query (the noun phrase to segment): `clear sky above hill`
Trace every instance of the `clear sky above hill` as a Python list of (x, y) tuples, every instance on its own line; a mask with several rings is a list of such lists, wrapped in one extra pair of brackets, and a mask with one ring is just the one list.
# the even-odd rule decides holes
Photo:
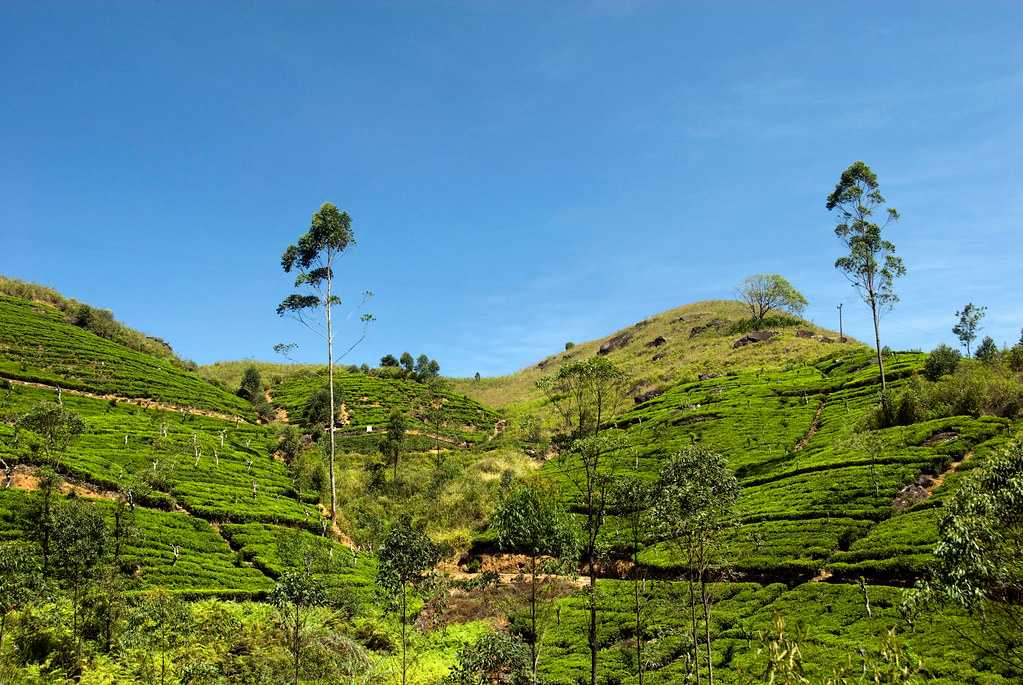
[(1023, 176), (1023, 6), (1019, 3), (672, 3), (607, 1), (586, 3), (347, 3), (11, 2), (0, 5), (0, 273), (54, 286), (66, 294), (113, 310), (124, 322), (169, 340), (181, 355), (203, 362), (239, 357), (273, 358), (272, 343), (295, 340), (302, 360), (320, 360), (320, 343), (294, 323), (278, 320), (273, 309), (290, 288), (278, 258), (324, 200), (351, 212), (359, 243), (339, 269), (349, 299), (370, 288), (377, 322), (350, 362), (374, 361), (386, 352), (427, 352), (451, 375), (508, 373), (562, 348), (565, 341), (595, 338), (661, 310), (696, 300), (730, 297), (738, 280), (755, 272), (782, 272), (810, 299), (809, 318), (837, 328), (836, 304), (845, 302), (847, 332), (867, 340), (871, 332), (865, 308), (833, 265), (840, 248), (823, 202), (845, 165), (862, 158), (878, 173), (884, 194), (904, 215), (892, 234), (910, 272), (898, 287), (903, 302), (883, 320), (882, 334), (893, 347), (924, 347), (952, 339), (953, 313), (968, 300), (990, 307), (983, 332), (1011, 345), (1023, 325)]

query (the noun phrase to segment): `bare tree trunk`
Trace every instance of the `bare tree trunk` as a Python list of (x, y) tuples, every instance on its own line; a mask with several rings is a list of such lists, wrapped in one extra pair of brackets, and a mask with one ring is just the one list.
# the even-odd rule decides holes
[(598, 524), (594, 517), (592, 487), (591, 483), (587, 499), (588, 507), (588, 568), (590, 597), (589, 598), (589, 613), (588, 642), (590, 653), (590, 685), (597, 685), (598, 646), (597, 635), (597, 595), (595, 558), (596, 528)]
[(633, 558), (634, 586), (635, 612), (636, 624), (636, 652), (638, 676), (638, 685), (643, 685), (642, 638), (642, 623), (640, 593), (640, 572), (638, 564), (639, 525), (637, 517), (634, 521)]
[(333, 357), (332, 353), (333, 345), (332, 312), (332, 257), (328, 257), (327, 296), (325, 305), (327, 332), (328, 366), (328, 385), (330, 397), (329, 403), (330, 411), (329, 423), (330, 443), (329, 466), (330, 496), (330, 509), (332, 522), (336, 522), (337, 518), (336, 503), (335, 450), (335, 422), (336, 416), (333, 373)]
[(689, 567), (688, 580), (692, 635), (692, 651), (696, 685), (700, 684), (700, 670), (698, 636), (698, 623), (696, 609), (695, 586), (696, 579), (695, 578), (696, 570), (693, 562), (695, 550), (691, 538), (689, 544)]
[(402, 597), (401, 603), (402, 607), (402, 685), (407, 685), (407, 597), (405, 588), (403, 584), (401, 591)]
[(294, 685), (299, 685), (300, 663), (300, 607), (296, 602), (295, 607), (295, 617), (293, 641), (294, 663)]
[(707, 563), (704, 543), (701, 539), (700, 546), (700, 573), (701, 599), (703, 607), (707, 664), (708, 684), (713, 685), (713, 672), (712, 649), (710, 626), (710, 603), (706, 579)]
[(589, 583), (590, 589), (588, 641), (589, 645), (591, 661), (591, 685), (596, 685), (597, 680), (598, 647), (597, 638), (596, 573), (594, 554), (591, 547), (589, 566)]
[(531, 556), (531, 592), (530, 599), (531, 625), (532, 635), (530, 644), (532, 672), (532, 683), (536, 685), (537, 681), (538, 647), (537, 619), (536, 602), (536, 556)]
[(874, 327), (876, 356), (878, 361), (882, 389), (882, 393), (886, 393), (886, 382), (883, 359), (880, 343), (879, 332), (879, 315), (876, 302), (872, 297), (871, 302), (872, 315)]

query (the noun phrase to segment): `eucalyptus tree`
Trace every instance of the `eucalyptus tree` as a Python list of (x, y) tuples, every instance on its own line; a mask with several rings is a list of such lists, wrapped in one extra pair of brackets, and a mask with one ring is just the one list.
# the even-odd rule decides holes
[(612, 501), (612, 511), (623, 520), (629, 537), (628, 543), (632, 554), (632, 565), (637, 674), (639, 685), (644, 682), (643, 650), (643, 588), (646, 578), (638, 558), (640, 548), (652, 528), (651, 511), (657, 496), (657, 489), (656, 485), (635, 477), (621, 477), (615, 480)]
[(982, 306), (978, 307), (971, 303), (967, 303), (962, 310), (957, 311), (955, 315), (958, 320), (952, 330), (966, 350), (966, 356), (969, 357), (971, 353), (971, 344), (976, 339), (978, 330), (980, 329), (980, 322), (986, 314), (986, 307)]
[(608, 507), (611, 486), (625, 442), (619, 430), (609, 430), (624, 400), (627, 376), (606, 358), (600, 356), (563, 365), (556, 374), (538, 380), (537, 385), (563, 421), (564, 427), (572, 441), (570, 448), (563, 456), (562, 469), (568, 480), (574, 485), (582, 499), (584, 514), (583, 558), (586, 564), (589, 581), (588, 596), (589, 613), (588, 642), (590, 653), (590, 684), (596, 685), (599, 647), (598, 635), (597, 558), (597, 541)]
[(556, 491), (541, 483), (519, 485), (500, 504), (494, 516), (493, 526), (496, 530), (500, 549), (524, 553), (529, 559), (529, 593), (528, 598), (530, 629), (527, 641), (530, 649), (532, 682), (536, 683), (540, 644), (549, 621), (551, 605), (553, 601), (552, 586), (549, 573), (568, 565), (575, 566), (578, 559), (580, 545), (574, 523), (560, 502)]
[(713, 672), (711, 626), (711, 599), (708, 587), (710, 570), (721, 561), (718, 554), (722, 533), (735, 524), (734, 507), (739, 497), (740, 487), (734, 473), (730, 470), (724, 457), (700, 445), (692, 445), (675, 454), (661, 469), (653, 515), (663, 537), (675, 542), (686, 560), (692, 635), (692, 654), (696, 672), (696, 682), (700, 683), (699, 626), (697, 603), (702, 607), (707, 677), (709, 685), (713, 685)]
[[(324, 203), (312, 217), (310, 228), (282, 253), (281, 266), (286, 273), (298, 272), (294, 283), (296, 291), (281, 302), (276, 309), (278, 316), (290, 315), (325, 340), (327, 350), (328, 388), (330, 411), (328, 424), (329, 434), (329, 473), (332, 520), (336, 520), (337, 508), (335, 461), (336, 446), (335, 429), (336, 417), (334, 379), (334, 341), (335, 333), (334, 308), (343, 304), (335, 289), (335, 264), (355, 242), (351, 219), (347, 212), (341, 211), (332, 203)], [(367, 313), (361, 315), (362, 333), (339, 359), (356, 347), (365, 337), (367, 328), (373, 317)], [(323, 326), (312, 317), (313, 313), (322, 311), (324, 319)], [(361, 307), (372, 294), (367, 291), (363, 296)]]
[[(836, 211), (840, 221), (834, 229), (836, 235), (849, 251), (835, 261), (835, 267), (847, 277), (871, 311), (883, 398), (887, 390), (879, 329), (880, 313), (894, 306), (899, 301), (894, 289), (894, 281), (907, 273), (902, 259), (895, 254), (896, 246), (885, 237), (886, 229), (901, 218), (894, 207), (886, 207), (886, 201), (880, 192), (876, 174), (861, 160), (850, 165), (842, 174), (832, 193), (827, 197), (826, 206), (829, 211)], [(878, 224), (873, 215), (879, 212), (885, 217)]]
[(69, 592), (72, 609), (72, 634), (74, 638), (76, 663), (81, 663), (83, 632), (82, 609), (89, 590), (96, 577), (96, 571), (107, 557), (108, 533), (103, 516), (96, 505), (76, 499), (70, 499), (53, 508), (52, 538), (52, 565), (57, 577), (65, 583)]
[[(158, 670), (161, 685), (166, 682), (169, 669), (173, 670), (173, 662), (186, 645), (189, 631), (193, 628), (193, 619), (187, 603), (176, 595), (164, 589), (156, 589), (141, 594), (126, 614), (125, 629), (120, 639), (121, 646), (138, 653), (144, 664)], [(156, 665), (154, 657), (160, 660)]]
[(393, 466), (393, 481), (396, 485), (398, 478), (398, 467), (406, 436), (406, 420), (399, 410), (395, 409), (390, 412), (387, 427), (387, 435), (381, 446), (381, 450)]
[(301, 531), (292, 531), (277, 541), (277, 554), (286, 568), (277, 581), (275, 588), (270, 595), (270, 601), (276, 609), (287, 638), (287, 645), (292, 657), (292, 668), (293, 682), (298, 685), (303, 668), (302, 658), (308, 642), (308, 627), (312, 610), (330, 603), (330, 598), (320, 577), (337, 572), (342, 565), (341, 560), (333, 554), (332, 543), (324, 538), (317, 538)]
[(402, 518), (391, 526), (378, 553), (377, 584), (388, 597), (389, 605), (399, 612), (401, 624), (401, 685), (407, 685), (408, 670), (409, 624), (410, 604), (429, 587), (434, 575), (433, 570), (440, 557), (439, 549), (421, 528), (414, 526), (408, 518)]
[(17, 418), (15, 428), (15, 442), (21, 430), (26, 430), (39, 436), (42, 440), (43, 449), (47, 460), (52, 461), (56, 468), (60, 467), (61, 458), (72, 443), (85, 433), (86, 425), (81, 416), (72, 410), (65, 408), (62, 402), (43, 401), (35, 405), (27, 412)]
[(326, 594), (320, 580), (314, 576), (297, 570), (287, 570), (279, 577), (275, 587), (270, 596), (270, 601), (280, 614), (287, 638), (287, 646), (292, 655), (293, 671), (293, 684), (298, 685), (301, 672), (301, 659), (310, 610), (326, 603)]

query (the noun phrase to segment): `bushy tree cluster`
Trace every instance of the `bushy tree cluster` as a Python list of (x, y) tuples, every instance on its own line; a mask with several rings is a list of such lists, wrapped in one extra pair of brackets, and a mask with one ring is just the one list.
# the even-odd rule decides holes
[(440, 366), (438, 362), (423, 353), (414, 359), (410, 352), (405, 351), (399, 357), (389, 354), (382, 357), (380, 363), (380, 368), (390, 368), (401, 369), (405, 377), (414, 379), (420, 382), (428, 382), (438, 377), (440, 373)]

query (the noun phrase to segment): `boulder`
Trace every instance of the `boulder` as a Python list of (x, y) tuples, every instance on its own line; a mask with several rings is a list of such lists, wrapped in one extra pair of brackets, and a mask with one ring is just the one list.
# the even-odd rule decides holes
[(777, 331), (752, 331), (733, 343), (733, 348), (737, 348), (745, 346), (749, 344), (769, 341), (773, 338), (778, 336)]
[(667, 341), (664, 336), (658, 336), (647, 343), (647, 347), (658, 347), (665, 344)]
[(823, 336), (818, 340), (822, 343), (833, 343), (836, 341), (835, 340), (827, 336)]
[(599, 355), (605, 355), (628, 344), (631, 340), (631, 334), (627, 333), (621, 333), (611, 338), (601, 345), (597, 353)]
[(637, 395), (633, 397), (635, 404), (641, 404), (661, 395), (665, 391), (658, 389), (653, 389)]
[(661, 352), (656, 354), (651, 358), (651, 361), (655, 361), (655, 362), (666, 357), (666, 353), (665, 352)]
[(800, 338), (814, 338), (814, 332), (810, 330), (804, 329), (800, 329), (796, 331), (796, 336)]
[(700, 381), (704, 381), (716, 378), (720, 375), (719, 374), (713, 373), (705, 373), (703, 374), (699, 374), (698, 378)]

